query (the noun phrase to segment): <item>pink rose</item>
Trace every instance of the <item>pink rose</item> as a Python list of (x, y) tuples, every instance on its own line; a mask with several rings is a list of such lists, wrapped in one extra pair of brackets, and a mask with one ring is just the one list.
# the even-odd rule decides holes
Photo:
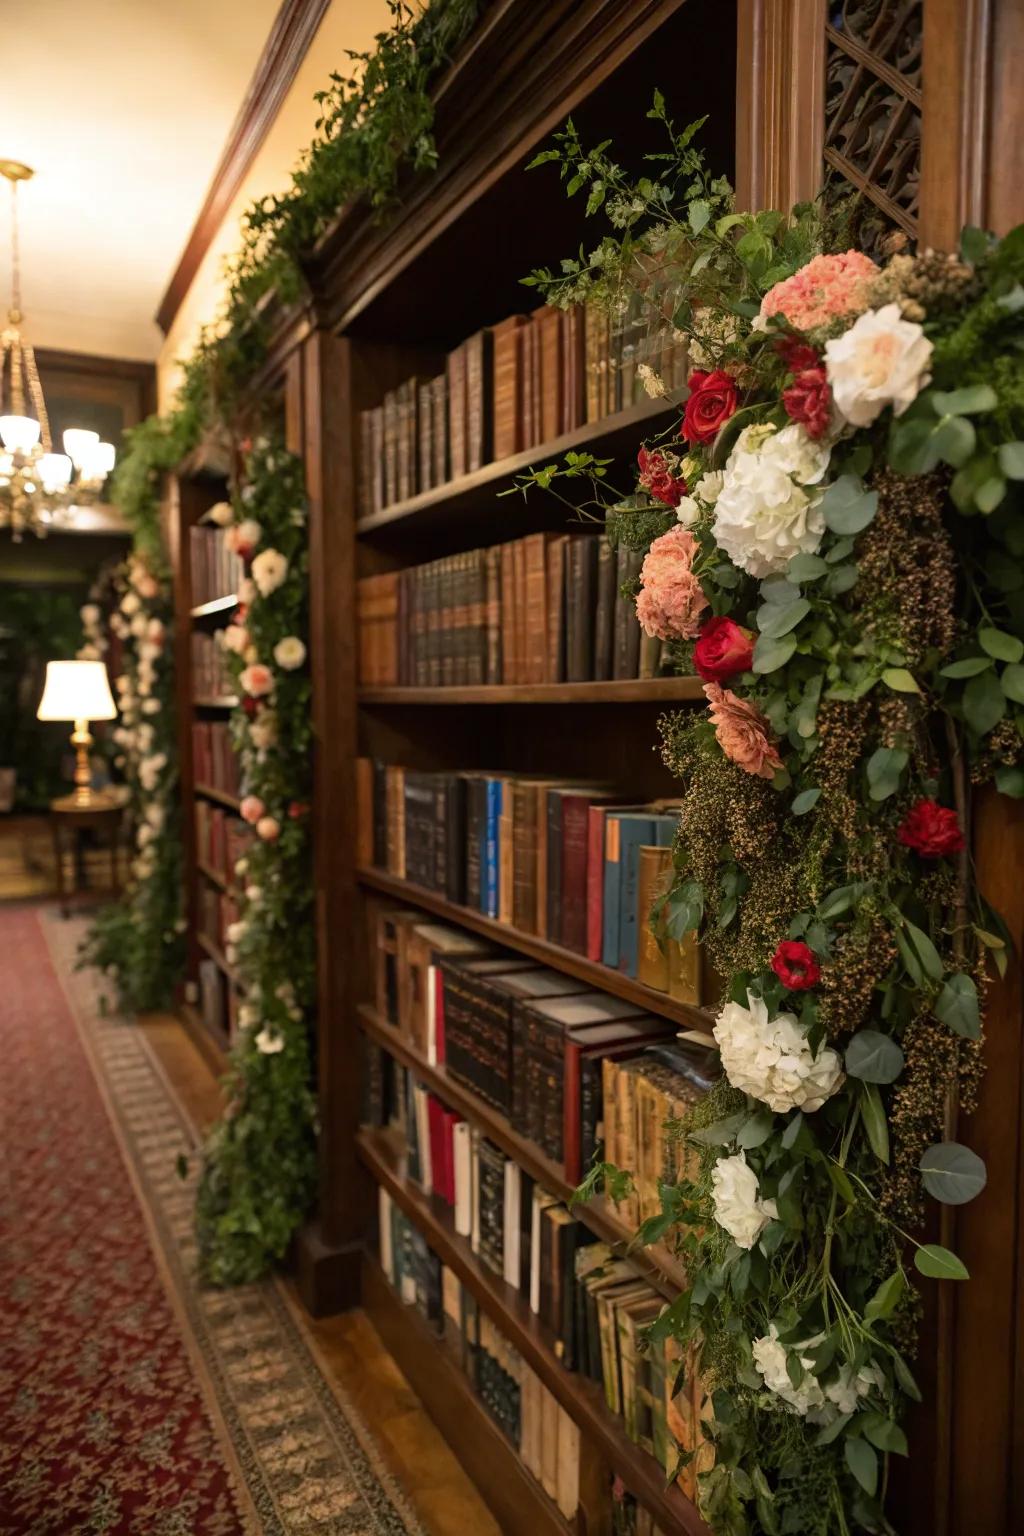
[(273, 674), (270, 668), (263, 664), (255, 663), (245, 668), (240, 675), (240, 681), (242, 689), (251, 696), (257, 698), (268, 695), (272, 692), (274, 684)]
[(243, 798), (240, 805), (240, 813), (243, 819), (250, 824), (256, 824), (264, 816), (265, 810), (264, 802), (257, 796), (250, 795)]
[(264, 841), (272, 842), (277, 840), (280, 834), (280, 824), (273, 816), (261, 816), (256, 825), (257, 835)]
[(718, 743), (727, 757), (747, 772), (771, 780), (782, 764), (776, 747), (769, 734), (769, 723), (756, 707), (716, 682), (705, 683), (703, 691), (708, 701)]
[(699, 630), (699, 614), (709, 605), (692, 567), (698, 547), (694, 534), (677, 525), (654, 541), (644, 561), (641, 573), (642, 589), (637, 598), (637, 617), (647, 634), (664, 640), (693, 638)]

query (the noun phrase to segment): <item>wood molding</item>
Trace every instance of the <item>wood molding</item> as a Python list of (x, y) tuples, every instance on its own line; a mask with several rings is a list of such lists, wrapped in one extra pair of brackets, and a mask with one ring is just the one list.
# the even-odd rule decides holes
[(235, 119), (203, 203), (176, 268), (157, 310), (156, 321), (166, 336), (205, 255), (257, 153), (273, 123), (331, 0), (283, 0), (239, 111)]
[(737, 0), (736, 181), (738, 207), (753, 211), (769, 208), (787, 210), (795, 203), (815, 198), (821, 187), (824, 132), (824, 93), (826, 5), (823, 0)]
[[(989, 115), (993, 0), (930, 0), (924, 11), (922, 146), (919, 245), (955, 251), (963, 224), (986, 225), (986, 170), (989, 163), (990, 122)], [(1020, 113), (1013, 111), (1015, 123)]]
[(156, 368), (154, 363), (140, 360), (119, 358), (50, 348), (35, 348), (36, 363), (42, 373), (69, 373), (129, 382), (138, 385), (140, 414), (143, 418), (156, 409)]

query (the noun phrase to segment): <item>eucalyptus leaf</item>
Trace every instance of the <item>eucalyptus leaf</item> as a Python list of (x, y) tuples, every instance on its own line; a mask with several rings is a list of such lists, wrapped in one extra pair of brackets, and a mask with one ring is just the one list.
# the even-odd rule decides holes
[(969, 1278), (969, 1273), (960, 1259), (948, 1249), (936, 1244), (926, 1244), (918, 1248), (915, 1253), (915, 1265), (919, 1272), (931, 1278), (950, 1280), (964, 1280)]
[(976, 444), (976, 433), (973, 424), (965, 416), (949, 415), (940, 422), (933, 434), (933, 445), (940, 459), (955, 468), (961, 468), (973, 454)]
[(958, 416), (983, 413), (991, 411), (998, 405), (998, 396), (990, 385), (981, 384), (968, 386), (948, 392), (933, 391), (929, 397), (936, 413), (941, 416)]
[(847, 1465), (858, 1483), (871, 1498), (875, 1496), (878, 1480), (878, 1457), (876, 1452), (865, 1440), (847, 1438), (844, 1445), (844, 1452)]
[(944, 1204), (958, 1205), (968, 1203), (985, 1187), (987, 1176), (984, 1161), (969, 1148), (954, 1142), (943, 1142), (930, 1147), (923, 1155), (919, 1164), (924, 1185), (929, 1194)]
[(1024, 768), (1017, 766), (1005, 766), (996, 770), (994, 777), (995, 786), (999, 793), (1004, 794), (1011, 798), (1019, 799), (1024, 797)]
[(803, 553), (799, 553), (790, 559), (786, 572), (787, 581), (792, 582), (814, 581), (827, 573), (829, 568), (827, 561), (816, 555)]
[(999, 466), (1003, 474), (1007, 479), (1016, 480), (1024, 480), (1024, 442), (1018, 441), (1012, 441), (1001, 445), (998, 451)]
[(924, 974), (936, 981), (941, 980), (943, 973), (943, 964), (934, 943), (926, 933), (908, 920), (904, 919), (903, 928), (908, 940), (919, 958)]
[(972, 1039), (979, 1039), (981, 1033), (977, 990), (973, 980), (967, 973), (955, 973), (946, 979), (935, 1005), (935, 1016), (957, 1035)]
[(837, 566), (831, 571), (824, 584), (828, 595), (832, 597), (841, 595), (855, 586), (859, 577), (859, 569), (856, 565), (851, 563)]
[(877, 801), (885, 800), (899, 788), (900, 780), (909, 760), (908, 754), (904, 749), (880, 747), (872, 754), (867, 764), (867, 774), (870, 798)]
[(921, 689), (911, 673), (907, 669), (895, 667), (884, 669), (881, 675), (882, 680), (889, 688), (897, 692), (920, 693)]
[(991, 626), (983, 626), (978, 631), (978, 640), (983, 650), (991, 657), (1009, 663), (1019, 663), (1024, 655), (1024, 642), (1012, 635)]
[(1001, 476), (992, 476), (981, 485), (975, 494), (975, 503), (981, 512), (988, 515), (998, 507), (1005, 497), (1007, 488), (1006, 480)]
[(889, 1036), (874, 1030), (867, 1029), (856, 1032), (845, 1052), (846, 1069), (850, 1075), (866, 1082), (881, 1084), (891, 1083), (900, 1075), (904, 1064), (904, 1055), (898, 1044)]
[(889, 1454), (908, 1455), (908, 1446), (905, 1434), (896, 1423), (885, 1415), (880, 1413), (863, 1414), (861, 1421), (863, 1437), (878, 1449)]
[(862, 1086), (861, 1107), (861, 1115), (872, 1151), (878, 1160), (888, 1166), (890, 1159), (890, 1145), (886, 1113), (879, 1089), (876, 1084), (864, 1082)]
[(1024, 665), (1012, 663), (1004, 668), (999, 679), (1001, 689), (1005, 697), (1016, 703), (1024, 704)]
[(752, 1150), (763, 1144), (773, 1132), (773, 1115), (767, 1111), (758, 1111), (747, 1119), (737, 1132), (736, 1144), (744, 1150)]
[(777, 638), (760, 634), (755, 645), (752, 667), (753, 672), (757, 674), (768, 674), (777, 670), (788, 662), (796, 650), (797, 642), (795, 636), (790, 634)]
[(824, 495), (820, 507), (826, 526), (832, 531), (841, 535), (856, 535), (869, 525), (876, 515), (878, 504), (878, 493), (866, 490), (861, 481), (854, 476), (844, 475), (830, 485)]
[(793, 815), (800, 816), (810, 811), (817, 802), (821, 793), (821, 788), (816, 786), (802, 791), (796, 795), (791, 803), (790, 810)]
[(810, 612), (811, 604), (806, 598), (798, 597), (794, 601), (784, 605), (773, 603), (764, 605), (758, 610), (756, 618), (760, 634), (770, 638), (779, 638), (789, 633)]
[(981, 673), (992, 669), (992, 661), (990, 657), (983, 656), (967, 657), (953, 662), (940, 669), (940, 676), (952, 679), (961, 679), (975, 676)]
[(897, 1269), (882, 1282), (867, 1304), (864, 1315), (868, 1321), (883, 1320), (892, 1316), (906, 1290), (906, 1282), (902, 1271)]
[(1006, 706), (1006, 699), (999, 680), (993, 672), (985, 672), (969, 680), (965, 688), (963, 698), (963, 712), (967, 725), (976, 736), (986, 736), (1004, 717)]

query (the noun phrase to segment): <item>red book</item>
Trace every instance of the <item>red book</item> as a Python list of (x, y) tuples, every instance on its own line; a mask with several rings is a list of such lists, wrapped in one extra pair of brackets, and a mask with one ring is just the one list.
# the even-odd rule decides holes
[(456, 1112), (445, 1110), (444, 1115), (444, 1198), (450, 1206), (454, 1207), (455, 1203), (454, 1140), (454, 1127), (462, 1119)]
[(427, 1100), (429, 1141), (431, 1164), (431, 1181), (434, 1192), (444, 1195), (445, 1169), (445, 1110), (440, 1101), (430, 1095)]
[(443, 972), (440, 966), (432, 967), (433, 973), (434, 997), (434, 1031), (435, 1065), (442, 1065), (446, 1062), (445, 1045), (445, 1026)]

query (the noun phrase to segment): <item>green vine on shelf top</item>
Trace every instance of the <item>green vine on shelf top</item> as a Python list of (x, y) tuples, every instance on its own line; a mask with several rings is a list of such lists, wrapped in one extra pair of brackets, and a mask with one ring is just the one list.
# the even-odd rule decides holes
[[(725, 984), (714, 1027), (724, 1076), (679, 1132), (700, 1149), (697, 1179), (664, 1185), (636, 1240), (674, 1243), (692, 1280), (650, 1331), (697, 1342), (711, 1394), (714, 1465), (697, 1463), (700, 1509), (715, 1531), (733, 1536), (831, 1536), (893, 1530), (884, 1512), (889, 1457), (906, 1455), (906, 1402), (922, 1396), (914, 1374), (921, 1275), (945, 1284), (968, 1280), (964, 1263), (943, 1244), (921, 1240), (928, 1197), (952, 1208), (976, 1196), (987, 1182), (984, 1162), (956, 1137), (959, 1117), (976, 1103), (988, 978), (1008, 965), (1007, 932), (977, 886), (968, 853), (971, 783), (1024, 795), (1024, 226), (998, 240), (968, 228), (958, 254), (912, 253), (898, 240), (883, 267), (845, 246), (834, 218), (815, 205), (740, 215), (726, 183), (708, 175), (690, 128), (677, 134), (657, 93), (650, 114), (670, 136), (647, 177), (630, 178), (603, 145), (587, 151), (570, 124), (538, 161), (558, 164), (567, 189), (612, 223), (596, 248), (528, 279), (556, 304), (588, 299), (617, 315), (642, 311), (656, 334), (668, 322), (689, 344), (691, 372), (672, 425), (639, 451), (636, 489), (616, 493), (601, 461), (545, 466), (522, 482), (568, 492), (584, 476), (613, 536), (647, 552), (636, 597), (638, 618), (679, 672), (700, 675), (709, 708), (662, 719), (663, 757), (683, 783), (673, 882), (651, 916), (656, 933), (678, 940), (695, 932)], [(608, 1179), (615, 1199), (628, 1187), (627, 1172), (598, 1164), (580, 1198)], [(669, 397), (655, 365), (640, 365), (648, 390)]]

